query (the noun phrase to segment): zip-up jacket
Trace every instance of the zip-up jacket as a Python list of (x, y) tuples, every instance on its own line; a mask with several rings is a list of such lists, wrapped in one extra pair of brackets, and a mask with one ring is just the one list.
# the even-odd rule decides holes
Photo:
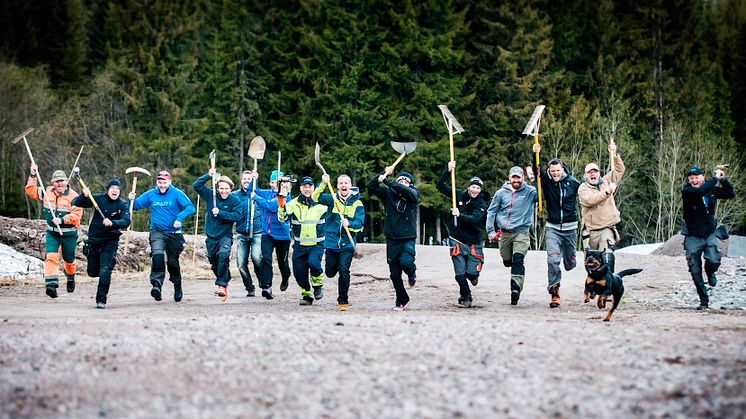
[(523, 182), (518, 190), (514, 190), (510, 182), (506, 182), (494, 195), (487, 211), (487, 218), (486, 229), (489, 234), (496, 232), (495, 223), (500, 231), (512, 233), (519, 232), (527, 232), (532, 223), (534, 205), (538, 200), (538, 196), (536, 188)]
[(378, 173), (367, 185), (368, 190), (373, 194), (381, 199), (384, 205), (384, 234), (387, 239), (412, 239), (416, 238), (417, 230), (417, 212), (419, 200), (419, 192), (415, 186), (406, 186), (388, 178), (385, 178), (382, 184), (378, 182), (378, 178), (382, 173)]
[(693, 187), (687, 182), (682, 189), (683, 215), (687, 230), (686, 235), (706, 238), (716, 230), (717, 226), (717, 222), (715, 218), (716, 202), (717, 199), (731, 199), (735, 197), (734, 189), (732, 185), (726, 178), (721, 178), (719, 187), (717, 177), (711, 177), (698, 188)]
[(120, 197), (113, 201), (106, 192), (99, 194), (93, 194), (90, 198), (83, 195), (79, 195), (73, 200), (73, 204), (78, 207), (85, 208), (89, 208), (93, 207), (93, 203), (91, 199), (95, 200), (105, 217), (112, 222), (112, 226), (105, 226), (102, 218), (98, 211), (94, 210), (88, 232), (88, 238), (96, 241), (117, 240), (122, 233), (121, 230), (127, 228), (130, 224), (130, 218), (128, 202)]
[(341, 223), (340, 211), (349, 222), (349, 229), (352, 240), (356, 242), (357, 234), (363, 230), (365, 215), (363, 204), (359, 199), (359, 194), (351, 193), (345, 201), (336, 192), (336, 200), (340, 206), (338, 209), (334, 204), (334, 199), (330, 193), (322, 193), (327, 185), (322, 183), (313, 193), (312, 199), (321, 204), (327, 206), (324, 235), (325, 235), (324, 245), (325, 249), (340, 250), (352, 249), (353, 245), (349, 240), (348, 236)]
[[(253, 202), (250, 198), (251, 188), (246, 189), (242, 188), (231, 193), (238, 198), (241, 204), (241, 218), (236, 223), (236, 232), (248, 236), (251, 229), (251, 223), (250, 219)], [(262, 216), (263, 212), (262, 208), (255, 206), (254, 211), (253, 234), (262, 234)]]
[[(254, 200), (257, 206), (263, 209), (261, 226), (263, 235), (268, 235), (276, 240), (291, 240), (288, 220), (281, 221), (278, 217), (278, 211), (279, 207), (278, 202), (278, 192), (268, 189), (264, 189), (256, 188)], [(290, 201), (290, 195), (285, 198)]]
[(324, 242), (325, 226), (326, 215), (328, 207), (315, 201), (310, 197), (300, 196), (288, 202), (284, 207), (279, 209), (281, 215), (284, 213), (290, 217), (291, 230), (294, 241), (298, 243), (302, 246), (313, 246)]
[[(241, 218), (241, 204), (239, 199), (230, 193), (224, 200), (219, 193), (216, 193), (215, 205), (213, 205), (213, 192), (211, 188), (207, 188), (205, 185), (211, 178), (210, 174), (208, 173), (195, 180), (192, 186), (206, 204), (205, 227), (205, 233), (209, 238), (218, 239), (224, 237), (233, 237), (233, 224)], [(213, 216), (212, 210), (216, 205), (219, 210), (217, 216)]]
[(158, 230), (166, 234), (181, 233), (182, 231), (181, 227), (177, 228), (173, 226), (174, 222), (178, 220), (181, 224), (187, 218), (192, 217), (195, 213), (195, 208), (184, 192), (172, 185), (163, 193), (158, 190), (157, 186), (147, 191), (135, 199), (133, 209), (138, 210), (145, 208), (151, 208), (150, 221), (150, 230)]
[(616, 225), (621, 221), (620, 213), (615, 203), (614, 195), (609, 189), (609, 185), (613, 174), (615, 183), (619, 183), (625, 171), (625, 167), (621, 158), (618, 154), (614, 160), (614, 170), (605, 175), (598, 184), (593, 185), (586, 179), (580, 186), (578, 190), (579, 201), (581, 206), (581, 212), (583, 225), (589, 230), (599, 230)]
[(45, 187), (43, 198), (41, 194), (42, 190), (37, 185), (37, 179), (34, 177), (29, 177), (25, 190), (27, 195), (31, 198), (43, 202), (43, 213), (48, 226), (47, 231), (59, 233), (58, 229), (52, 221), (53, 218), (51, 210), (54, 210), (57, 217), (61, 219), (61, 223), (59, 226), (64, 236), (76, 234), (84, 209), (75, 207), (73, 201), (78, 195), (75, 191), (68, 187), (60, 196), (56, 193), (53, 186)]
[[(471, 197), (467, 190), (461, 190), (457, 189), (456, 194), (457, 206), (460, 215), (457, 218), (457, 224), (454, 225), (454, 217), (450, 216), (447, 217), (449, 235), (454, 239), (466, 245), (479, 245), (482, 240), (482, 235), (485, 225), (487, 204), (486, 201), (489, 200), (489, 194), (483, 190), (475, 199)], [(451, 197), (452, 187), (447, 183), (450, 173), (447, 169), (441, 176), (436, 184), (436, 188), (445, 196)]]
[(549, 174), (549, 167), (544, 171), (539, 171), (534, 162), (534, 173), (540, 173), (542, 185), (542, 190), (547, 216), (548, 227), (563, 231), (572, 230), (577, 228), (578, 220), (577, 208), (578, 192), (581, 182), (572, 175), (567, 165), (563, 161), (562, 165), (564, 173), (559, 181), (554, 181)]

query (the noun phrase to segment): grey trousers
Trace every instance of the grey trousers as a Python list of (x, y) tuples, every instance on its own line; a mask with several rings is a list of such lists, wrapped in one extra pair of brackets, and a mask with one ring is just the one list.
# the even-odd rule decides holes
[(577, 229), (562, 231), (549, 227), (546, 230), (546, 243), (548, 276), (548, 283), (547, 287), (548, 291), (554, 285), (560, 285), (561, 277), (561, 273), (560, 262), (562, 262), (566, 271), (568, 271), (576, 267), (576, 253)]
[(705, 265), (705, 271), (708, 276), (717, 271), (721, 262), (721, 255), (715, 233), (710, 234), (707, 238), (691, 236), (685, 236), (684, 245), (688, 266), (699, 297), (701, 304), (705, 305), (709, 304), (709, 298), (702, 273), (702, 255), (704, 255)]

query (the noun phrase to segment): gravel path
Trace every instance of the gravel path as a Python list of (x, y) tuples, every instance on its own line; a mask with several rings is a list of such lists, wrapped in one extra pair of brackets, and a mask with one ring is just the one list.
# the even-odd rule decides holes
[[(487, 249), (483, 276), (474, 291), (475, 309), (456, 308), (458, 293), (446, 247), (418, 247), (419, 281), (406, 312), (392, 312), (394, 298), (382, 246), (364, 245), (365, 257), (354, 261), (350, 311), (342, 313), (336, 307), (336, 281), (329, 281), (324, 299), (310, 307), (298, 306), (299, 292), (296, 284), (272, 301), (244, 297), (235, 278), (227, 304), (211, 295), (214, 287), (202, 267), (185, 269), (203, 277), (185, 282), (186, 301), (177, 304), (167, 298), (158, 304), (150, 298), (146, 275), (115, 275), (107, 310), (94, 309), (95, 283), (83, 276), (74, 294), (64, 293), (54, 302), (45, 296), (41, 282), (0, 287), (0, 417), (385, 417), (743, 417), (746, 413), (746, 313), (741, 305), (746, 284), (745, 261), (726, 259), (713, 299), (729, 309), (694, 310), (697, 300), (683, 258), (619, 254), (616, 268), (643, 267), (644, 273), (625, 278), (626, 297), (609, 324), (601, 321), (603, 311), (582, 302), (583, 268), (564, 274), (561, 309), (549, 309), (546, 291), (546, 260), (543, 252), (531, 252), (527, 258), (527, 284), (518, 306), (509, 306), (508, 272), (495, 249)], [(163, 297), (169, 297), (172, 289), (167, 284)]]

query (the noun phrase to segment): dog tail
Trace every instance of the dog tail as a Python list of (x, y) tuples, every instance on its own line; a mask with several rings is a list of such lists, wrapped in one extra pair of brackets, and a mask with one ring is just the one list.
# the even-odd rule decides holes
[(633, 275), (642, 272), (642, 269), (638, 269), (636, 268), (634, 269), (627, 269), (616, 273), (620, 278), (629, 275)]

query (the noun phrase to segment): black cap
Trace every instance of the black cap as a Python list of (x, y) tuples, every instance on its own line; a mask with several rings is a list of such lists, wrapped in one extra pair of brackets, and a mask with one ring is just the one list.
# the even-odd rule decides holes
[(703, 175), (704, 173), (705, 172), (701, 169), (695, 166), (692, 166), (687, 172), (687, 176), (692, 175)]
[(408, 172), (404, 171), (402, 171), (397, 177), (397, 181), (401, 178), (405, 178), (410, 182), (408, 183), (412, 184), (414, 180), (412, 174)]
[(107, 190), (113, 186), (116, 186), (121, 189), (122, 184), (120, 180), (116, 178), (112, 178), (108, 183), (106, 187)]
[(483, 189), (484, 187), (483, 182), (480, 178), (475, 176), (470, 179), (469, 184), (468, 186), (475, 185), (476, 185)]
[(313, 179), (309, 176), (304, 176), (300, 181), (300, 185), (314, 185), (314, 183)]

